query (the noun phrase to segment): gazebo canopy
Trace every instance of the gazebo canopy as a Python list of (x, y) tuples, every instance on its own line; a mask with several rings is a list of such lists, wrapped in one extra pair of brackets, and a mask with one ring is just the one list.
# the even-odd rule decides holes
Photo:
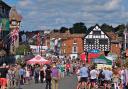
[(38, 55), (33, 58), (27, 61), (27, 64), (49, 64), (51, 62), (45, 59), (46, 58), (39, 56), (41, 55)]
[(92, 62), (97, 63), (98, 63), (101, 64), (99, 63), (103, 64), (107, 64), (112, 65), (112, 61), (108, 59), (103, 55), (102, 55), (97, 58), (92, 60)]

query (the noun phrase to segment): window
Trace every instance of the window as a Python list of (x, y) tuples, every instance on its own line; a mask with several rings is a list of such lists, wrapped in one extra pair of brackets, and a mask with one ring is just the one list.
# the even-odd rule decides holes
[(63, 43), (63, 46), (66, 47), (66, 45), (67, 44)]
[(75, 56), (73, 56), (73, 59), (75, 59)]
[(73, 43), (76, 43), (76, 41), (75, 39)]
[(77, 53), (77, 47), (75, 46), (73, 46), (72, 53)]
[(101, 35), (101, 31), (93, 31), (93, 35)]
[(90, 45), (95, 43), (95, 39), (86, 39), (86, 44), (90, 44)]
[(66, 53), (64, 48), (63, 53), (65, 54)]
[(99, 39), (99, 44), (103, 45), (108, 44), (108, 39)]
[(2, 12), (4, 15), (5, 11), (5, 8), (3, 6), (2, 8)]

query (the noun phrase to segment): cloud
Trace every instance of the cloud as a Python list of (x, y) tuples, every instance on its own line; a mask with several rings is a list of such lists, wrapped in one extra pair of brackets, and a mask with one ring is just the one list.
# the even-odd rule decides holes
[(119, 6), (121, 2), (121, 0), (110, 0), (109, 2), (105, 4), (105, 6), (108, 10), (112, 10), (118, 8), (119, 8)]
[(33, 10), (34, 11), (29, 12), (27, 17), (32, 17), (36, 15), (37, 15), (38, 12)]
[[(69, 27), (73, 24), (77, 22), (84, 22), (85, 24), (85, 25), (89, 26), (93, 25), (97, 23), (101, 24), (104, 23), (117, 24), (126, 22), (128, 17), (128, 11), (126, 11), (128, 7), (126, 6), (124, 6), (123, 2), (127, 0), (124, 0), (86, 0), (19, 0), (17, 4), (18, 5), (17, 7), (22, 13), (22, 17), (23, 15), (24, 19), (22, 22), (23, 26), (30, 30), (37, 30), (39, 27), (44, 28), (49, 28), (53, 29), (56, 28), (60, 28), (61, 26), (65, 26)], [(122, 4), (125, 9), (126, 10), (122, 11)]]
[(32, 3), (31, 0), (21, 0), (17, 3), (22, 7), (23, 7), (23, 8), (28, 6)]

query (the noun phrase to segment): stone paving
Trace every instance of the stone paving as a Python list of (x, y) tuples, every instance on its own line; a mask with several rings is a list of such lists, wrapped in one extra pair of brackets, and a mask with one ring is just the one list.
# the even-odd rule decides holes
[[(64, 79), (60, 80), (59, 85), (59, 89), (76, 89), (77, 81), (77, 77), (76, 76), (73, 76), (69, 77), (65, 77)], [(34, 81), (31, 81), (31, 83), (26, 85), (24, 85), (23, 84), (22, 89), (45, 89), (45, 83), (41, 83), (35, 84)]]

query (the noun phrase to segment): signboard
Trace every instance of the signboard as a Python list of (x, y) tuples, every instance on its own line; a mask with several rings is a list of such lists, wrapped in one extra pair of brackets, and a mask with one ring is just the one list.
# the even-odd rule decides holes
[(112, 65), (101, 64), (97, 64), (97, 69), (101, 69), (108, 68), (112, 69)]
[(100, 50), (96, 49), (95, 49), (88, 50), (88, 53), (100, 53)]

